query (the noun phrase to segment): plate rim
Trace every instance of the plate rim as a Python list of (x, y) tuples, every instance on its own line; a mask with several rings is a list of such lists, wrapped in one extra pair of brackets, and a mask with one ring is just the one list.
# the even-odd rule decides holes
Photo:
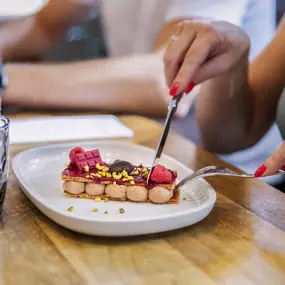
[[(177, 218), (186, 216), (192, 213), (200, 212), (205, 210), (209, 208), (213, 208), (216, 202), (217, 196), (215, 189), (204, 179), (199, 179), (201, 183), (205, 183), (208, 187), (209, 199), (204, 203), (195, 208), (191, 208), (191, 213), (187, 210), (173, 214), (169, 213), (165, 214), (160, 214), (158, 217), (154, 216), (145, 218), (143, 217), (138, 218), (118, 219), (104, 219), (97, 216), (84, 217), (76, 216), (71, 213), (66, 213), (62, 210), (55, 209), (47, 203), (43, 202), (41, 197), (36, 191), (32, 194), (28, 189), (32, 187), (27, 187), (24, 177), (20, 174), (18, 170), (17, 163), (22, 156), (37, 150), (48, 149), (55, 149), (58, 147), (66, 148), (64, 147), (75, 147), (76, 141), (71, 143), (51, 144), (27, 149), (15, 155), (11, 163), (13, 171), (20, 187), (29, 200), (34, 199), (43, 207), (56, 214), (61, 216), (65, 218), (70, 218), (74, 219), (78, 221), (90, 222), (103, 223), (122, 223), (145, 222), (150, 222), (159, 221), (167, 219)], [(155, 150), (151, 148), (133, 143), (116, 141), (102, 141), (94, 140), (96, 141), (84, 142), (78, 142), (80, 146), (89, 145), (95, 144), (120, 145), (138, 148), (154, 152)], [(179, 161), (172, 157), (166, 154), (163, 154), (162, 157), (164, 157), (186, 169), (192, 171), (191, 169)]]

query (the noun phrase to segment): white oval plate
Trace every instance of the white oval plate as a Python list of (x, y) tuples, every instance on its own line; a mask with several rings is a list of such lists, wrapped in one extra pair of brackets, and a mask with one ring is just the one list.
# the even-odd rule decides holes
[[(62, 226), (77, 232), (102, 236), (130, 236), (163, 232), (189, 226), (202, 220), (211, 212), (216, 200), (216, 194), (213, 188), (203, 180), (198, 180), (182, 187), (179, 204), (173, 205), (159, 205), (138, 203), (110, 201), (106, 203), (86, 199), (66, 198), (61, 189), (61, 173), (69, 159), (68, 155), (71, 148), (75, 146), (73, 143), (63, 145), (53, 145), (27, 150), (17, 155), (12, 162), (12, 167), (22, 189), (27, 196), (39, 210), (51, 219)], [(146, 165), (151, 165), (154, 154), (152, 149), (132, 144), (117, 142), (92, 142), (79, 144), (87, 150), (99, 148), (102, 157), (105, 162), (111, 162), (117, 159), (127, 160), (135, 164), (142, 163)], [(167, 155), (163, 155), (160, 162), (168, 168), (178, 170), (178, 181), (193, 171)], [(66, 210), (71, 206), (75, 207), (73, 213)], [(125, 214), (120, 214), (119, 208), (125, 209)], [(183, 200), (184, 192), (187, 192), (187, 200)], [(98, 212), (92, 212), (92, 208), (98, 208)], [(108, 214), (103, 213), (108, 210)]]

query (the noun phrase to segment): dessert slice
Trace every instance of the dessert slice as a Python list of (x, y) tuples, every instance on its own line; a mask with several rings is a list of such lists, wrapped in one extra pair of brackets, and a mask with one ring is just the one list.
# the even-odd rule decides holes
[(152, 173), (148, 184), (146, 181), (150, 168), (139, 165), (134, 165), (127, 161), (117, 160), (110, 164), (104, 163), (101, 158), (99, 150), (84, 151), (82, 148), (76, 147), (69, 152), (70, 162), (67, 167), (63, 170), (61, 178), (64, 181), (62, 186), (65, 194), (69, 196), (99, 200), (104, 199), (105, 201), (109, 199), (112, 200), (140, 202), (149, 202), (158, 204), (171, 203), (178, 203), (179, 197), (179, 191), (174, 189), (177, 176), (176, 172), (168, 169), (161, 165), (156, 165)]

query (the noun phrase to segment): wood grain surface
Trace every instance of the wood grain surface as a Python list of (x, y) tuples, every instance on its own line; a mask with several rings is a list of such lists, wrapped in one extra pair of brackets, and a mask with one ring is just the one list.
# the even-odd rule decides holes
[[(219, 177), (208, 179), (217, 192), (217, 202), (211, 214), (203, 221), (191, 227), (168, 233), (134, 238), (109, 238), (91, 237), (75, 233), (65, 229), (51, 221), (37, 210), (21, 191), (13, 174), (10, 170), (8, 189), (1, 220), (0, 239), (0, 284), (26, 284), (30, 285), (49, 284), (95, 284), (130, 285), (185, 284), (206, 285), (219, 284), (230, 285), (264, 284), (285, 285), (285, 195), (272, 187), (257, 180), (245, 180)], [(189, 141), (171, 132), (165, 149), (167, 153), (191, 168), (196, 169), (208, 165), (225, 164), (209, 153), (197, 147)], [(133, 143), (155, 148), (162, 129), (159, 124), (151, 120), (135, 116), (121, 116), (121, 121), (134, 130)], [(17, 153), (34, 145), (11, 146), (11, 158)]]

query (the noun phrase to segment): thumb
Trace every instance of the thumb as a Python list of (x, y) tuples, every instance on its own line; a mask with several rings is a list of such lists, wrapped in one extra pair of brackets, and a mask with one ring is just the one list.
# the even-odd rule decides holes
[(271, 175), (275, 173), (281, 168), (284, 166), (285, 162), (285, 142), (283, 142), (279, 147), (273, 154), (273, 155), (266, 160), (263, 165), (262, 165), (256, 170), (255, 175), (257, 177), (266, 176)]

